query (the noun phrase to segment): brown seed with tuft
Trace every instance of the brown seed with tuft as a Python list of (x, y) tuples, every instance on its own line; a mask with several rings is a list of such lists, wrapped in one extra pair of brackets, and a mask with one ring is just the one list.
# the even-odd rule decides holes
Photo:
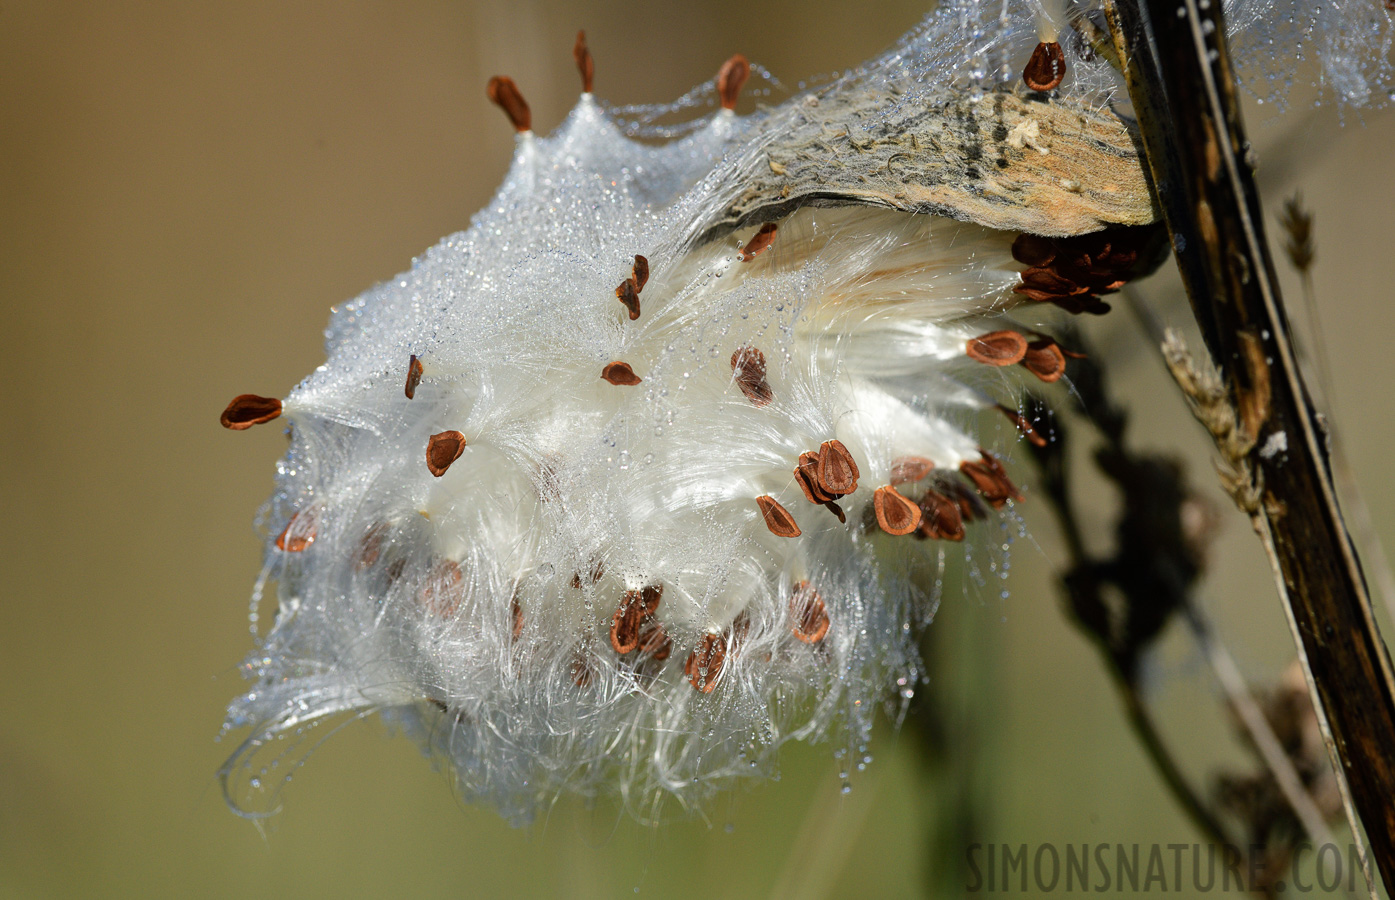
[(615, 361), (606, 365), (601, 373), (601, 377), (612, 385), (621, 386), (633, 386), (641, 383), (642, 379), (636, 375), (630, 365), (621, 361)]
[(408, 371), (405, 387), (405, 394), (408, 400), (414, 399), (415, 392), (420, 382), (424, 373), (424, 368), (419, 358), (414, 354), (410, 355)]
[(697, 647), (685, 661), (684, 672), (694, 688), (704, 693), (711, 693), (715, 687), (723, 666), (727, 650), (727, 640), (725, 636), (710, 633), (703, 636)]
[(649, 278), (650, 270), (649, 263), (646, 257), (639, 255), (635, 255), (633, 264), (631, 280), (633, 281), (635, 293), (640, 293), (646, 285)]
[(789, 512), (770, 495), (763, 495), (756, 498), (757, 502), (766, 525), (773, 534), (782, 537), (798, 537), (802, 532)]
[(724, 109), (731, 110), (735, 108), (741, 90), (750, 75), (750, 66), (748, 60), (740, 53), (734, 55), (723, 64), (716, 78), (717, 86), (721, 104)]
[(590, 657), (583, 648), (577, 647), (571, 665), (571, 672), (574, 683), (579, 687), (585, 688), (590, 685), (596, 675), (596, 670)]
[(582, 80), (584, 94), (589, 94), (593, 93), (594, 62), (587, 45), (584, 30), (579, 30), (577, 36), (573, 52), (576, 64)]
[(230, 402), (221, 415), (220, 420), (222, 426), (231, 430), (243, 430), (276, 418), (282, 413), (282, 402), (278, 399), (251, 394), (243, 394), (236, 397)]
[(998, 409), (1019, 429), (1029, 442), (1038, 447), (1045, 447), (1049, 442), (1048, 438), (1036, 430), (1031, 422), (1018, 411), (999, 404)]
[(1065, 353), (1052, 338), (1043, 338), (1030, 343), (1021, 365), (1042, 381), (1048, 383), (1053, 383), (1060, 379), (1064, 373), (1066, 360)]
[(985, 451), (980, 450), (981, 456), (980, 461), (965, 461), (961, 463), (960, 470), (974, 485), (985, 500), (995, 508), (1001, 508), (1007, 500), (1022, 501), (1022, 497), (1003, 469), (1001, 462)]
[(963, 541), (965, 534), (960, 506), (952, 499), (930, 488), (923, 496), (918, 503), (922, 513), (922, 519), (917, 532), (921, 537), (954, 541)]
[(292, 553), (302, 552), (315, 542), (317, 534), (317, 522), (319, 515), (319, 510), (313, 507), (296, 513), (289, 521), (276, 540), (275, 545), (279, 550)]
[(791, 626), (794, 636), (803, 643), (814, 644), (823, 640), (829, 630), (830, 622), (825, 605), (817, 591), (809, 581), (800, 581), (793, 586), (790, 602)]
[(450, 560), (440, 560), (433, 569), (421, 591), (420, 596), (421, 603), (432, 615), (443, 618), (449, 617), (455, 613), (464, 594), (463, 574), (458, 564)]
[(764, 251), (773, 243), (778, 227), (774, 222), (767, 222), (757, 231), (737, 255), (739, 260), (743, 262), (749, 262)]
[(1053, 90), (1060, 84), (1066, 73), (1066, 61), (1060, 43), (1053, 41), (1038, 43), (1023, 72), (1023, 81), (1030, 90), (1041, 92)]
[(834, 499), (855, 491), (860, 473), (855, 461), (840, 440), (825, 441), (820, 448), (818, 456), (817, 476), (820, 487)]
[(427, 467), (433, 476), (442, 477), (453, 462), (461, 456), (467, 444), (466, 437), (459, 431), (451, 430), (432, 435), (429, 439), (426, 453)]
[(1010, 329), (988, 333), (966, 341), (966, 355), (978, 362), (993, 366), (1008, 366), (1020, 362), (1028, 351), (1028, 340), (1022, 335)]
[(515, 641), (521, 636), (524, 626), (524, 618), (523, 611), (519, 602), (517, 595), (512, 596), (510, 608), (511, 622), (511, 636)]
[(506, 76), (495, 76), (487, 83), (487, 97), (504, 111), (517, 131), (521, 133), (531, 131), (531, 114), (528, 106), (512, 79)]
[(379, 559), (390, 529), (386, 522), (377, 522), (365, 531), (359, 542), (358, 549), (355, 559), (355, 571), (362, 571), (375, 565)]
[[(588, 583), (593, 585), (599, 582), (604, 575), (604, 566), (601, 560), (597, 559), (592, 561), (591, 571), (587, 576)], [(582, 574), (578, 572), (573, 575), (570, 583), (572, 588), (578, 590), (582, 589)]]
[(824, 491), (819, 483), (817, 474), (818, 462), (818, 454), (811, 452), (805, 452), (800, 454), (794, 474), (795, 479), (810, 503), (821, 504), (830, 502), (835, 498)]
[(893, 487), (902, 484), (918, 482), (926, 478), (934, 470), (934, 462), (927, 458), (916, 456), (906, 456), (892, 461), (890, 482)]
[(874, 493), (874, 508), (877, 521), (882, 530), (894, 536), (907, 535), (916, 530), (922, 519), (922, 512), (917, 504), (900, 494), (894, 487), (884, 486), (876, 489)]
[(758, 407), (764, 407), (773, 401), (773, 393), (766, 378), (766, 361), (763, 352), (753, 346), (744, 346), (736, 350), (731, 357), (731, 365), (737, 385), (748, 400)]
[(651, 617), (647, 617), (641, 628), (638, 645), (639, 653), (649, 657), (656, 661), (666, 660), (671, 654), (672, 642), (661, 623)]
[(663, 590), (662, 585), (653, 585), (637, 590), (626, 591), (613, 619), (610, 635), (612, 645), (616, 652), (621, 655), (631, 652), (642, 644), (645, 632), (643, 627), (656, 611), (661, 601)]
[(632, 277), (622, 282), (616, 289), (616, 297), (626, 308), (631, 321), (637, 320), (640, 316), (641, 312), (638, 289), (636, 280)]

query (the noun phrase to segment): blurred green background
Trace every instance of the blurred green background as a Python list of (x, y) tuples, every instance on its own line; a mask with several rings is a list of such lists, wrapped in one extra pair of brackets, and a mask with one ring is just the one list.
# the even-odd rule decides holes
[[(884, 730), (844, 796), (830, 746), (788, 748), (779, 782), (758, 783), (656, 830), (565, 800), (530, 829), (513, 829), (490, 810), (463, 805), (412, 744), (370, 720), (344, 730), (314, 755), (267, 836), (226, 809), (214, 773), (232, 746), (214, 742), (225, 703), (243, 689), (236, 665), (252, 647), (245, 608), (261, 551), (250, 525), (285, 443), (275, 427), (230, 435), (215, 422), (228, 398), (245, 391), (281, 396), (320, 361), (328, 307), (395, 273), (484, 204), (508, 166), (513, 133), (483, 94), (488, 76), (505, 72), (518, 80), (542, 132), (558, 124), (578, 92), (570, 54), (576, 28), (588, 29), (599, 95), (614, 103), (665, 102), (705, 79), (737, 49), (790, 83), (872, 57), (921, 18), (921, 3), (503, 2), (325, 3), (0, 2), (0, 368), (3, 626), (0, 639), (0, 896), (918, 897), (961, 893), (965, 874), (929, 863), (938, 851), (958, 863), (968, 842), (1196, 842), (1130, 734), (1094, 650), (1064, 620), (1052, 575), (1063, 553), (1025, 460), (1014, 463), (1035, 541), (1017, 546), (1010, 599), (952, 586), (937, 621), (934, 692), (950, 761), (928, 762), (919, 729)], [(1395, 535), (1395, 488), (1388, 471), (1395, 306), (1389, 285), (1395, 116), (1299, 112), (1269, 126), (1251, 109), (1270, 207), (1300, 186), (1317, 215), (1316, 285), (1332, 367), (1335, 416), (1381, 535)], [(1203, 598), (1248, 677), (1272, 683), (1293, 653), (1256, 541), (1215, 490), (1206, 445), (1125, 311), (1085, 324), (1134, 416), (1135, 443), (1181, 454), (1225, 521)], [(1202, 782), (1219, 762), (1246, 764), (1202, 662), (1183, 635), (1170, 633), (1150, 667), (1149, 690), (1191, 776)], [(1100, 484), (1088, 489), (1099, 549), (1107, 546), (1114, 499)], [(1176, 280), (1164, 274), (1145, 292), (1165, 317), (1179, 315)]]

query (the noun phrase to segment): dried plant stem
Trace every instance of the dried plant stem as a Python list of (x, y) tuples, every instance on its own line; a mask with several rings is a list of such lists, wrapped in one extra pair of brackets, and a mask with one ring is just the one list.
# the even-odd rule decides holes
[(1111, 7), (1112, 30), (1141, 127), (1143, 143), (1193, 309), (1210, 354), (1225, 372), (1217, 404), (1194, 406), (1209, 428), (1230, 471), (1227, 489), (1253, 518), (1271, 561), (1320, 720), (1331, 737), (1329, 748), (1356, 835), (1363, 822), (1385, 883), (1395, 883), (1395, 756), (1395, 680), (1354, 549), (1341, 519), (1324, 440), (1295, 360), (1262, 223), (1226, 45), (1221, 4), (1186, 0), (1143, 0), (1137, 6), (1119, 1)]

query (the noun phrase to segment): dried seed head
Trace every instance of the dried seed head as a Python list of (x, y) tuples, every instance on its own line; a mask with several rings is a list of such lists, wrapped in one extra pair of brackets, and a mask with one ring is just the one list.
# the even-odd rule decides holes
[(757, 348), (750, 346), (744, 346), (736, 350), (731, 357), (731, 365), (737, 386), (754, 405), (762, 408), (773, 401), (773, 393), (766, 378), (766, 362), (764, 354)]
[(767, 222), (754, 234), (744, 247), (737, 255), (739, 260), (743, 262), (749, 262), (764, 251), (772, 244), (778, 229), (777, 225), (773, 222)]
[(710, 693), (714, 690), (726, 659), (728, 639), (725, 635), (708, 634), (701, 638), (697, 647), (687, 658), (684, 668), (685, 674), (694, 688), (704, 693)]
[(1007, 366), (1015, 364), (1022, 360), (1028, 349), (1027, 339), (1016, 331), (1003, 330), (985, 334), (967, 341), (966, 346), (966, 355), (978, 362), (994, 366)]
[(266, 422), (278, 417), (282, 410), (282, 402), (278, 399), (251, 394), (244, 394), (236, 397), (230, 402), (221, 415), (220, 420), (223, 427), (233, 430), (244, 430), (254, 425)]
[(1042, 338), (1029, 344), (1021, 365), (1042, 381), (1048, 383), (1053, 383), (1061, 378), (1065, 370), (1065, 354), (1052, 338)]
[(1066, 73), (1065, 57), (1059, 42), (1051, 41), (1038, 44), (1023, 72), (1023, 81), (1030, 90), (1041, 92), (1053, 90), (1060, 84)]
[(632, 386), (640, 384), (642, 380), (633, 370), (629, 364), (621, 361), (613, 361), (605, 366), (600, 376), (612, 385), (621, 386)]
[(826, 494), (832, 499), (855, 492), (860, 473), (855, 461), (840, 440), (825, 441), (820, 447), (817, 470), (818, 483)]
[(903, 484), (918, 482), (926, 478), (934, 470), (934, 462), (927, 458), (918, 456), (899, 457), (891, 463), (891, 485), (895, 486)]
[(719, 71), (716, 79), (719, 96), (722, 107), (727, 110), (734, 110), (741, 90), (750, 75), (750, 65), (744, 55), (735, 54), (725, 62)]
[(573, 53), (576, 64), (582, 80), (583, 93), (588, 94), (593, 93), (594, 62), (587, 45), (584, 30), (578, 31)]
[(791, 630), (796, 638), (805, 643), (814, 644), (823, 640), (829, 630), (830, 622), (824, 602), (816, 589), (807, 580), (796, 583), (792, 589), (790, 601)]
[(964, 461), (960, 467), (960, 471), (971, 480), (984, 499), (995, 508), (1001, 508), (1008, 499), (1019, 501), (1023, 499), (1007, 475), (1001, 464), (993, 455), (981, 450), (981, 459), (977, 461)]
[(531, 114), (528, 106), (512, 79), (506, 76), (495, 76), (487, 84), (487, 95), (491, 101), (503, 110), (516, 130), (521, 133), (531, 131)]
[(798, 537), (802, 532), (789, 512), (772, 497), (768, 495), (763, 495), (756, 498), (757, 502), (766, 525), (773, 534), (782, 537)]
[(962, 541), (965, 535), (964, 521), (959, 504), (933, 489), (928, 489), (918, 503), (923, 515), (917, 533), (926, 538)]
[(415, 354), (411, 354), (409, 361), (408, 372), (405, 385), (405, 395), (409, 400), (414, 398), (416, 389), (418, 386), (424, 373), (424, 368), (419, 358)]
[(631, 321), (637, 320), (640, 316), (641, 312), (638, 289), (636, 278), (632, 277), (622, 282), (616, 289), (616, 297), (626, 308)]
[(427, 467), (433, 476), (442, 477), (453, 462), (461, 456), (467, 444), (465, 436), (460, 431), (450, 430), (432, 435), (429, 439), (426, 451)]
[(874, 509), (877, 521), (882, 530), (892, 535), (899, 536), (909, 534), (917, 529), (921, 522), (922, 514), (917, 504), (900, 494), (894, 487), (884, 486), (876, 489), (874, 493)]

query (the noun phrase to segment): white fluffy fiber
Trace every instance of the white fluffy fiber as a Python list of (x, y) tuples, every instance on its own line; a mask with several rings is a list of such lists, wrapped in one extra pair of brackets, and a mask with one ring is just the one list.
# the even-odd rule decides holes
[[(780, 109), (744, 120), (724, 111), (665, 146), (635, 144), (588, 95), (553, 137), (520, 136), (513, 167), (491, 205), (398, 276), (335, 310), (328, 334), (328, 360), (284, 400), (292, 441), (264, 516), (269, 528), (265, 583), (275, 583), (276, 621), (245, 667), (254, 685), (230, 707), (228, 726), (253, 728), (224, 771), (232, 802), (252, 815), (272, 809), (306, 725), (334, 714), (389, 711), (451, 765), (463, 792), (521, 821), (562, 792), (619, 792), (641, 816), (660, 798), (696, 799), (730, 776), (767, 770), (781, 742), (840, 734), (851, 745), (866, 739), (875, 710), (919, 684), (916, 631), (933, 613), (933, 600), (912, 587), (914, 568), (942, 566), (945, 543), (887, 536), (869, 521), (872, 490), (888, 483), (894, 458), (928, 456), (946, 474), (1013, 431), (998, 416), (983, 439), (979, 411), (1016, 396), (1022, 371), (984, 367), (964, 357), (966, 339), (1007, 326), (1020, 270), (1008, 251), (1014, 236), (944, 219), (851, 208), (800, 211), (782, 222), (773, 246), (749, 263), (736, 258), (755, 226), (704, 244), (695, 240), (741, 186), (731, 178), (778, 132)], [(980, 74), (991, 80), (1009, 59), (1024, 60), (1036, 35), (1032, 7), (948, 5), (884, 58), (844, 80), (863, 87), (896, 77), (914, 93)], [(799, 454), (840, 439), (862, 470), (858, 490), (842, 501), (848, 524), (805, 500), (791, 475)], [(614, 653), (608, 631), (624, 592), (662, 584), (658, 616), (673, 644), (667, 660), (635, 663)], [(808, 644), (792, 636), (791, 591), (803, 580), (816, 586), (832, 624), (823, 640)], [(736, 640), (710, 694), (695, 689), (683, 672), (687, 656), (710, 633)], [(730, 356), (748, 344), (764, 352), (774, 402), (758, 407), (735, 384)], [(614, 293), (639, 253), (652, 265), (639, 320), (630, 321)], [(469, 445), (442, 478), (424, 464), (430, 434), (458, 429)], [(770, 494), (792, 513), (803, 534), (779, 538), (764, 525), (755, 497)], [(627, 361), (643, 382), (616, 387), (599, 375), (611, 361)], [(273, 542), (291, 520), (315, 540), (296, 553)], [(403, 396), (408, 360), (415, 353), (426, 372), (412, 401)], [(969, 542), (1008, 527), (1010, 510), (971, 526)], [(1101, 87), (1100, 65), (1074, 65), (1078, 92)]]

